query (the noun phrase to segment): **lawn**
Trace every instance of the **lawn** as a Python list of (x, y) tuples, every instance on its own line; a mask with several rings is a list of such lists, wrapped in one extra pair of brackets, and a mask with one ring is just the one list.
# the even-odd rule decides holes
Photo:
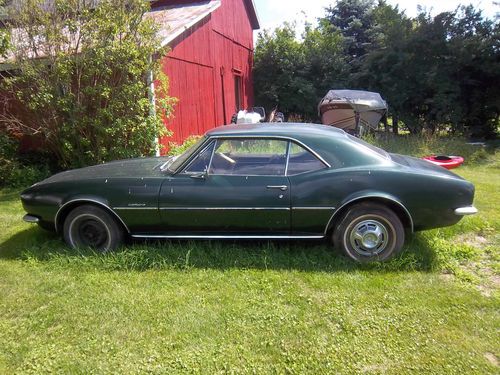
[[(22, 213), (17, 190), (0, 191), (0, 373), (200, 373), (378, 373), (383, 374), (420, 373), (498, 373), (500, 312), (499, 293), (500, 155), (492, 150), (451, 144), (445, 147), (458, 147), (470, 162), (456, 171), (476, 184), (476, 206), (481, 210), (477, 216), (466, 218), (454, 227), (419, 233), (409, 238), (402, 254), (387, 264), (357, 265), (337, 255), (326, 242), (169, 242), (135, 243), (114, 253), (104, 255), (68, 250), (59, 238), (21, 221)], [(425, 153), (429, 142), (404, 149), (415, 154)], [(399, 146), (386, 142), (386, 148), (397, 150)]]

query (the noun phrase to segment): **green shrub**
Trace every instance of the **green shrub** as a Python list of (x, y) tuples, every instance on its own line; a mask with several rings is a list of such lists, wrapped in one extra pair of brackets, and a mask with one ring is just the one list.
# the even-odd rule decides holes
[(181, 154), (198, 141), (201, 137), (202, 136), (194, 135), (189, 137), (181, 144), (180, 145), (172, 142), (169, 144), (169, 148), (168, 155), (177, 155)]
[[(12, 48), (15, 58), (16, 74), (4, 77), (0, 82), (0, 98), (15, 99), (14, 106), (6, 99), (1, 119), (11, 130), (23, 135), (37, 135), (43, 143), (44, 149), (50, 152), (60, 168), (65, 169), (85, 166), (112, 160), (151, 155), (155, 152), (155, 137), (167, 135), (163, 119), (170, 117), (175, 100), (168, 96), (168, 79), (161, 69), (162, 56), (168, 51), (161, 46), (161, 39), (158, 34), (158, 24), (143, 15), (151, 9), (149, 2), (141, 0), (127, 0), (123, 1), (101, 0), (90, 6), (90, 2), (75, 0), (54, 1), (48, 8), (45, 0), (25, 0), (15, 7), (9, 7), (5, 26), (7, 30), (22, 29), (27, 38), (17, 38)], [(34, 59), (40, 50), (47, 51), (47, 59)], [(153, 78), (155, 83), (154, 93), (150, 92), (148, 82)], [(69, 48), (68, 41), (78, 41), (78, 48)], [(153, 94), (156, 99), (154, 109), (148, 97)]]
[(18, 154), (18, 144), (16, 140), (5, 134), (0, 133), (0, 187), (21, 187), (28, 186), (47, 177), (51, 174), (48, 157), (40, 154), (35, 154), (20, 156)]

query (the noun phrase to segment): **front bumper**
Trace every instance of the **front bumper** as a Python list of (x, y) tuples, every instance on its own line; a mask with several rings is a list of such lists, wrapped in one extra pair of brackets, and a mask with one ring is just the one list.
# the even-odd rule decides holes
[(479, 211), (473, 206), (466, 206), (468, 207), (464, 207), (456, 208), (454, 211), (455, 215), (461, 216), (468, 215), (472, 215), (477, 213)]
[(37, 217), (32, 215), (26, 214), (23, 218), (24, 221), (30, 223), (37, 223), (41, 220)]

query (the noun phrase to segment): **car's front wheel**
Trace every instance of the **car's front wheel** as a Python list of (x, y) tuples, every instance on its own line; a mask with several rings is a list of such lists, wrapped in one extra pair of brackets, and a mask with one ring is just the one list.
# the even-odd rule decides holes
[(392, 210), (380, 204), (367, 202), (351, 206), (340, 219), (336, 228), (334, 228), (333, 236), (334, 246), (343, 252), (347, 257), (360, 262), (383, 261), (388, 260), (397, 254), (403, 247), (405, 236), (404, 228), (400, 219)]
[(86, 247), (102, 252), (113, 250), (120, 246), (123, 241), (123, 231), (121, 227), (111, 215), (105, 210), (95, 206), (89, 205), (84, 205), (76, 208), (71, 211), (64, 222), (63, 230), (65, 242), (73, 248)]

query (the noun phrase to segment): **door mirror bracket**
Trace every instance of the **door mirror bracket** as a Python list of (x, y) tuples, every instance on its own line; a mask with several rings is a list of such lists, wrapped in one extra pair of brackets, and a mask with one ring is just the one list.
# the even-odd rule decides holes
[(196, 179), (205, 180), (207, 176), (207, 172), (206, 171), (198, 173), (190, 174), (190, 178)]

